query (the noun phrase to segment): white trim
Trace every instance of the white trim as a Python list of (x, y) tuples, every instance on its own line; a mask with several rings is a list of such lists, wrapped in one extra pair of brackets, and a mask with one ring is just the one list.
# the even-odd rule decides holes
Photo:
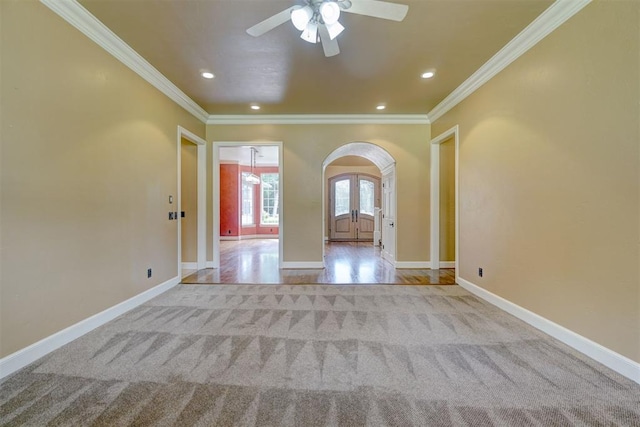
[(439, 263), (439, 267), (448, 269), (451, 268), (455, 268), (456, 266), (456, 262), (454, 261), (440, 261)]
[(434, 267), (439, 269), (440, 249), (440, 144), (432, 142), (430, 148), (430, 160), (431, 164), (430, 171), (430, 232), (431, 236), (430, 243), (430, 257), (434, 262)]
[(209, 269), (216, 268), (215, 265), (214, 261), (207, 261), (205, 267), (205, 268)]
[(283, 141), (213, 141), (212, 153), (213, 201), (213, 258), (212, 267), (207, 268), (219, 268), (220, 266), (220, 198), (220, 166), (219, 151), (221, 147), (254, 146), (275, 146), (278, 148), (279, 200), (280, 206), (278, 234), (279, 244), (279, 268), (283, 268), (284, 258), (283, 252), (284, 218), (284, 185), (282, 172), (284, 164), (283, 159)]
[(569, 346), (624, 376), (640, 384), (640, 364), (562, 326), (524, 308), (478, 286), (458, 276), (456, 282), (465, 289), (492, 304)]
[(75, 0), (39, 0), (45, 5), (121, 62), (202, 122), (207, 122), (209, 114), (133, 49)]
[(308, 261), (310, 262), (281, 262), (280, 268), (285, 269), (324, 269), (324, 262), (314, 262)]
[(235, 236), (221, 235), (220, 237), (220, 241), (237, 241), (241, 240), (240, 237), (241, 236)]
[(395, 167), (396, 165), (395, 160), (394, 158), (394, 162), (388, 166), (383, 169), (381, 169), (381, 177), (390, 173), (395, 173)]
[(125, 313), (173, 287), (181, 281), (177, 276), (167, 281), (81, 321), (49, 336), (31, 345), (0, 359), (0, 378), (3, 378), (15, 372), (51, 352)]
[(431, 124), (428, 116), (424, 114), (409, 114), (405, 115), (397, 114), (316, 114), (296, 114), (292, 115), (209, 115), (206, 123), (213, 125), (241, 125), (264, 124), (359, 124)]
[(198, 265), (196, 262), (182, 262), (181, 267), (182, 265), (182, 270), (199, 270)]
[(456, 125), (431, 140), (431, 174), (430, 191), (431, 195), (430, 202), (430, 214), (431, 218), (430, 231), (431, 236), (430, 247), (430, 256), (432, 260), (440, 258), (440, 145), (452, 137), (454, 138), (455, 152), (455, 168), (454, 172), (455, 180), (455, 244), (455, 257), (454, 266), (450, 267), (444, 267), (442, 261), (439, 263), (437, 268), (454, 268), (458, 271), (459, 249), (459, 126)]
[(437, 120), (522, 55), (587, 5), (592, 0), (557, 0), (515, 37), (428, 113), (429, 120), (433, 123)]
[(395, 268), (398, 269), (430, 269), (431, 267), (431, 262), (429, 261), (395, 261)]
[[(197, 198), (197, 226), (196, 233), (197, 239), (196, 243), (197, 257), (196, 265), (195, 269), (204, 269), (206, 264), (206, 141), (200, 137), (181, 126), (177, 126), (177, 199), (176, 210), (179, 216), (182, 209), (181, 208), (181, 160), (182, 138), (183, 138), (197, 145), (197, 180), (196, 184)], [(182, 221), (180, 216), (177, 218), (177, 232), (178, 276), (182, 276), (182, 241), (181, 237), (182, 227)], [(169, 209), (173, 210), (171, 204)]]

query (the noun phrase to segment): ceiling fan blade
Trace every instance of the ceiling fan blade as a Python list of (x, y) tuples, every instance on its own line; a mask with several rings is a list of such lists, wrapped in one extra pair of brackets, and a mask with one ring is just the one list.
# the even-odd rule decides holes
[(318, 25), (318, 30), (320, 37), (323, 49), (326, 57), (334, 56), (340, 53), (339, 44), (338, 46), (337, 38), (331, 39), (327, 27), (324, 25)]
[(247, 33), (252, 36), (257, 37), (262, 35), (267, 32), (288, 21), (291, 19), (291, 12), (301, 6), (293, 6), (264, 20), (261, 22), (247, 29)]
[(351, 6), (342, 10), (345, 12), (369, 16), (384, 19), (398, 21), (402, 21), (405, 17), (408, 11), (408, 5), (394, 3), (378, 0), (350, 0)]

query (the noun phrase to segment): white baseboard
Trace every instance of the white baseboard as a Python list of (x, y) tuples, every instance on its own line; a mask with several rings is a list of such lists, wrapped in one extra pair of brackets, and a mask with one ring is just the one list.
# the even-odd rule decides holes
[(427, 269), (431, 268), (431, 262), (427, 261), (417, 261), (413, 262), (401, 261), (396, 261), (395, 264), (395, 268), (400, 269)]
[(455, 261), (440, 261), (439, 266), (441, 268), (455, 268)]
[(324, 269), (324, 262), (282, 262), (280, 268), (283, 269)]
[(255, 234), (253, 235), (230, 236), (223, 236), (225, 235), (220, 236), (220, 240), (223, 241), (237, 241), (241, 240), (260, 239), (277, 239), (279, 238), (278, 234)]
[(482, 288), (458, 276), (455, 281), (465, 289), (490, 303), (524, 321), (534, 327), (568, 345), (578, 351), (624, 376), (640, 384), (640, 364), (566, 328), (509, 301)]
[(0, 378), (4, 378), (51, 352), (117, 317), (175, 286), (180, 282), (179, 277), (175, 277), (169, 280), (105, 310), (81, 321), (1, 359), (0, 360)]
[(198, 265), (197, 262), (182, 262), (181, 267), (182, 265), (182, 269), (191, 270), (196, 270), (198, 269)]

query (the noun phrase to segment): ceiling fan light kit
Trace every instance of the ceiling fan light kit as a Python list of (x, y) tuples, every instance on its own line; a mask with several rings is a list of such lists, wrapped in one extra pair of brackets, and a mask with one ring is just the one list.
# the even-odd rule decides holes
[(317, 23), (309, 22), (306, 26), (301, 35), (301, 38), (306, 41), (310, 43), (314, 43), (314, 45), (317, 41), (318, 33), (318, 27)]
[(408, 11), (409, 6), (380, 0), (304, 0), (305, 5), (295, 5), (270, 17), (248, 29), (247, 33), (252, 36), (257, 37), (286, 22), (291, 20), (295, 28), (302, 32), (301, 38), (310, 43), (321, 42), (326, 57), (337, 55), (340, 51), (336, 38), (346, 29), (338, 20), (342, 11), (350, 13), (397, 21), (403, 21)]
[(311, 7), (308, 4), (307, 6), (294, 9), (291, 13), (291, 20), (293, 24), (298, 30), (303, 31), (314, 16), (314, 13)]

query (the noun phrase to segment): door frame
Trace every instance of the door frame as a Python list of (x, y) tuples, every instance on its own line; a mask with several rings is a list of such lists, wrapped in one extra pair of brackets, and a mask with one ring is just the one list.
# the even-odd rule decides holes
[(431, 226), (430, 231), (431, 237), (430, 248), (431, 268), (436, 269), (449, 267), (451, 266), (440, 261), (440, 145), (452, 138), (454, 139), (455, 161), (454, 173), (455, 179), (455, 258), (454, 266), (457, 276), (459, 271), (459, 126), (456, 125), (431, 140), (431, 148), (430, 152), (431, 160), (431, 193), (430, 206)]
[[(385, 242), (384, 223), (384, 214), (381, 220), (381, 238), (382, 242), (381, 247), (381, 254), (382, 258), (392, 263), (394, 268), (398, 268), (397, 253), (397, 238), (398, 230), (397, 225), (398, 221), (397, 214), (397, 182), (396, 165), (395, 162), (393, 164), (381, 170), (381, 187), (386, 179), (384, 178), (391, 176), (393, 185), (392, 192), (392, 202), (391, 211), (393, 215), (394, 227), (393, 225), (394, 230), (392, 238), (393, 242), (393, 250), (390, 255), (391, 259), (386, 256), (384, 250), (383, 250)], [(385, 213), (384, 200), (385, 200), (384, 193), (384, 188), (382, 188), (381, 203), (382, 213)]]
[(284, 206), (283, 191), (284, 186), (282, 173), (283, 167), (283, 141), (213, 141), (212, 157), (213, 171), (212, 169), (213, 201), (213, 260), (209, 267), (214, 268), (220, 268), (220, 159), (219, 152), (221, 147), (258, 146), (276, 146), (278, 149), (278, 172), (279, 178), (278, 193), (280, 208), (279, 216), (278, 235), (279, 256), (278, 263), (281, 270), (283, 266)]
[[(198, 270), (206, 268), (206, 141), (179, 125), (177, 128), (177, 209), (178, 215), (182, 212), (181, 203), (181, 183), (182, 179), (181, 175), (182, 171), (181, 162), (181, 147), (183, 138), (197, 146), (197, 231), (197, 256), (196, 267)], [(182, 229), (181, 225), (182, 221), (179, 215), (177, 219), (177, 253), (178, 277), (182, 279), (182, 243), (181, 239)]]

